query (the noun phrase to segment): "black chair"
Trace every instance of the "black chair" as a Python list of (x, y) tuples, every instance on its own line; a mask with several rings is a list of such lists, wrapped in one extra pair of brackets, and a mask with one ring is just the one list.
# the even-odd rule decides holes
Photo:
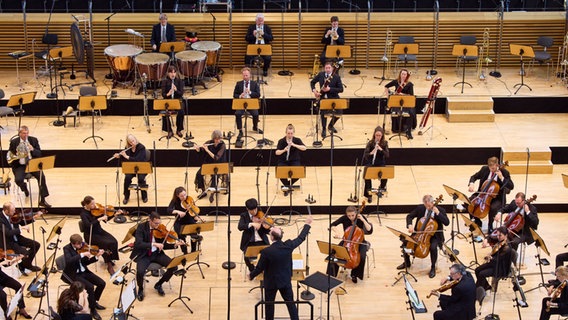
[(553, 38), (545, 36), (540, 36), (537, 40), (537, 45), (542, 46), (542, 50), (534, 50), (535, 57), (530, 61), (529, 69), (531, 72), (536, 61), (541, 65), (546, 62), (547, 68), (546, 79), (549, 80), (550, 70), (550, 63), (552, 60), (551, 54), (547, 51), (553, 44)]
[[(416, 73), (418, 69), (417, 60), (417, 55), (413, 54), (409, 54), (405, 55), (403, 54), (399, 54), (395, 63), (395, 70), (398, 70), (399, 68), (398, 66), (399, 62), (404, 63), (406, 68), (406, 62), (414, 62), (416, 71)], [(398, 43), (399, 44), (414, 44), (415, 42), (414, 36), (399, 36)]]
[[(467, 56), (461, 56), (457, 57), (456, 62), (456, 71), (459, 73), (460, 68), (462, 63), (474, 62), (478, 60), (478, 56), (469, 56), (465, 55)], [(460, 37), (460, 45), (476, 45), (476, 43), (477, 39), (475, 35), (463, 35), (461, 36)]]
[(49, 309), (50, 319), (55, 320), (62, 320), (61, 316), (56, 312), (55, 311), (52, 306), (49, 306)]

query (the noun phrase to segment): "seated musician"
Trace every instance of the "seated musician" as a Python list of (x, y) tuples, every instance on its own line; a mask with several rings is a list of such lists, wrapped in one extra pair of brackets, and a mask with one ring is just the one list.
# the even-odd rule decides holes
[[(190, 214), (190, 210), (193, 210), (192, 207), (196, 207), (191, 197), (187, 195), (185, 188), (180, 186), (175, 189), (167, 210), (168, 214), (172, 214), (176, 215), (174, 226), (174, 231), (178, 234), (178, 238), (183, 241), (186, 241), (186, 235), (181, 234), (183, 226), (198, 223), (197, 219), (202, 223), (202, 219), (198, 216), (198, 212), (194, 212), (195, 217)], [(201, 241), (202, 237), (196, 234), (190, 234), (191, 240), (191, 252), (196, 251), (197, 241)], [(187, 252), (187, 246), (181, 246), (181, 250), (185, 255)], [(189, 206), (189, 209), (185, 208)]]
[[(413, 83), (409, 81), (410, 75), (409, 71), (403, 68), (399, 72), (397, 79), (391, 81), (385, 85), (384, 95), (393, 94), (414, 95), (413, 87)], [(399, 128), (399, 121), (396, 120), (392, 122), (392, 132), (400, 132), (405, 131), (408, 139), (413, 139), (412, 130), (416, 128), (417, 124), (416, 110), (415, 106), (410, 108), (404, 108), (403, 112), (404, 111), (409, 113), (409, 117), (405, 117), (407, 119), (402, 121), (402, 128)], [(389, 88), (394, 87), (394, 91), (390, 93)], [(404, 113), (398, 116), (404, 116)]]
[[(124, 158), (123, 162), (124, 161), (135, 162), (140, 162), (147, 161), (146, 156), (146, 149), (144, 145), (140, 143), (134, 135), (128, 134), (126, 137), (126, 149), (120, 152), (113, 155), (114, 158)], [(145, 179), (147, 174), (125, 174), (123, 192), (124, 197), (123, 202), (124, 205), (128, 204), (130, 195), (129, 187), (134, 177), (137, 176), (137, 180), (139, 185), (146, 185)], [(146, 188), (141, 190), (142, 202), (148, 202), (148, 196)]]
[[(300, 138), (294, 136), (295, 132), (295, 128), (292, 124), (288, 124), (286, 128), (286, 136), (280, 139), (277, 144), (277, 148), (274, 155), (279, 156), (277, 166), (301, 166), (301, 156), (300, 151), (306, 151), (306, 147)], [(281, 179), (283, 186), (284, 191), (284, 195), (287, 196), (289, 192), (289, 187), (295, 183), (299, 179), (291, 179), (291, 182), (287, 179)]]
[[(388, 142), (385, 138), (384, 130), (381, 126), (377, 126), (374, 130), (372, 139), (368, 141), (365, 149), (362, 164), (367, 167), (384, 167), (386, 164), (386, 160), (390, 155), (388, 144)], [(372, 186), (372, 180), (368, 179), (365, 179), (364, 194), (370, 204), (372, 201), (372, 196), (371, 192)], [(386, 186), (389, 179), (381, 179), (379, 189), (382, 192), (386, 191)]]
[[(208, 140), (201, 146), (196, 145), (195, 149), (198, 153), (202, 150), (205, 152), (202, 163), (205, 164), (226, 162), (226, 145), (222, 139), (223, 137), (220, 130), (217, 129), (212, 132), (210, 140)], [(207, 190), (205, 186), (205, 177), (201, 173), (201, 167), (196, 173), (195, 180), (196, 188), (201, 190), (201, 194), (198, 196), (198, 200), (204, 198), (207, 194)], [(219, 176), (216, 181), (212, 176), (210, 183), (210, 187), (217, 188)], [(209, 198), (211, 204), (214, 200), (215, 193), (211, 193)]]
[(57, 301), (57, 312), (61, 319), (62, 320), (91, 320), (92, 318), (89, 312), (88, 294), (82, 283), (78, 281), (73, 281), (68, 288), (62, 291)]
[[(343, 85), (340, 76), (336, 73), (334, 73), (334, 69), (331, 61), (326, 61), (324, 67), (324, 71), (317, 74), (310, 82), (310, 86), (316, 99), (339, 99), (339, 93), (343, 92)], [(332, 110), (320, 110), (320, 114), (322, 127), (321, 137), (325, 138), (327, 134), (326, 131), (326, 124), (327, 122), (326, 115), (332, 113)], [(333, 116), (327, 129), (337, 134), (337, 131), (334, 126), (339, 117)], [(342, 110), (336, 110), (334, 114), (340, 115), (342, 114)], [(319, 83), (319, 92), (314, 86)]]
[(559, 314), (563, 315), (568, 313), (568, 285), (566, 285), (568, 278), (568, 268), (564, 266), (556, 267), (555, 274), (559, 283), (557, 287), (548, 287), (548, 297), (542, 298), (542, 304), (540, 316), (539, 320), (548, 320), (552, 314)]
[[(139, 224), (135, 232), (135, 238), (134, 247), (129, 258), (133, 259), (137, 264), (136, 268), (137, 298), (139, 301), (143, 301), (145, 296), (144, 291), (144, 279), (148, 266), (152, 263), (156, 263), (164, 267), (168, 266), (171, 260), (163, 251), (167, 249), (172, 249), (176, 246), (184, 243), (177, 240), (175, 244), (168, 243), (167, 235), (160, 235), (157, 228), (165, 229), (165, 225), (161, 225), (161, 220), (160, 215), (156, 212), (151, 212), (147, 221)], [(177, 268), (177, 267), (168, 268), (159, 280), (155, 283), (154, 287), (160, 296), (166, 296), (161, 284), (170, 280)]]
[(509, 228), (509, 234), (510, 244), (513, 249), (518, 250), (519, 243), (525, 243), (529, 245), (535, 241), (529, 229), (537, 230), (539, 221), (537, 210), (535, 206), (526, 202), (526, 196), (523, 192), (519, 192), (515, 195), (515, 199), (510, 203), (501, 209), (499, 211), (495, 217), (496, 222), (501, 222), (501, 213), (505, 213), (505, 217), (503, 217), (503, 221), (507, 221), (507, 218), (516, 212), (524, 218), (524, 224), (518, 228), (519, 231), (515, 231)]
[[(176, 119), (176, 135), (181, 138), (183, 136), (182, 132), (184, 129), (184, 115), (185, 115), (183, 99), (184, 89), (184, 84), (182, 79), (177, 76), (177, 68), (173, 65), (168, 66), (168, 72), (165, 78), (162, 82), (162, 97), (165, 99), (179, 99), (182, 107), (178, 110), (174, 110), (177, 112)], [(170, 115), (166, 114), (162, 119), (162, 131), (168, 132), (168, 138), (173, 137), (173, 130)]]
[[(491, 199), (488, 217), (488, 234), (491, 234), (493, 230), (493, 222), (498, 211), (498, 210), (502, 208), (505, 201), (505, 195), (511, 191), (514, 187), (514, 183), (511, 179), (510, 173), (504, 168), (500, 168), (498, 157), (490, 157), (487, 161), (487, 165), (480, 168), (481, 169), (469, 178), (468, 192), (474, 192), (474, 185), (475, 181), (479, 180), (479, 186), (476, 194), (472, 195), (472, 199), (480, 193), (478, 192), (484, 192), (483, 187), (484, 183), (488, 182), (487, 186), (494, 181), (499, 185), (499, 192)], [(482, 222), (480, 218), (472, 216), (477, 225), (481, 228)]]
[[(333, 16), (330, 18), (331, 26), (327, 27), (321, 40), (321, 43), (325, 45), (322, 52), (320, 56), (320, 61), (323, 66), (329, 60), (326, 56), (326, 50), (328, 45), (345, 45), (345, 41), (344, 30), (343, 28), (339, 27), (339, 20), (337, 16)], [(342, 58), (339, 62), (340, 64), (343, 63)]]
[(3, 206), (2, 214), (0, 214), (0, 248), (12, 250), (17, 254), (22, 254), (24, 257), (18, 267), (24, 276), (26, 268), (27, 269), (34, 272), (40, 271), (41, 268), (32, 264), (36, 254), (40, 247), (40, 243), (31, 239), (27, 238), (23, 236), (21, 230), (23, 230), (29, 233), (30, 231), (30, 225), (25, 225), (13, 224), (11, 220), (16, 212), (16, 208), (12, 202), (6, 202)]
[[(433, 218), (437, 225), (437, 228), (435, 232), (430, 238), (430, 242), (429, 251), (431, 263), (431, 268), (429, 272), (429, 277), (432, 278), (436, 276), (436, 265), (438, 254), (438, 248), (440, 248), (444, 242), (443, 226), (449, 226), (449, 220), (445, 210), (442, 207), (435, 205), (435, 198), (431, 195), (426, 195), (422, 197), (423, 204), (418, 206), (407, 215), (406, 222), (408, 228), (408, 232), (413, 234), (413, 238), (419, 238), (420, 234), (419, 225), (425, 227), (429, 224), (424, 218), (428, 217)], [(396, 268), (400, 270), (410, 267), (411, 263), (409, 255), (405, 250), (404, 252), (404, 262)], [(416, 220), (415, 224), (411, 223), (415, 218)]]
[[(4, 312), (6, 319), (11, 319), (7, 313), (8, 307), (7, 295), (3, 288), (9, 288), (14, 290), (14, 292), (18, 292), (22, 286), (19, 281), (18, 281), (4, 272), (2, 267), (0, 269), (0, 306)], [(25, 308), (24, 296), (22, 296), (18, 302), (18, 314), (23, 317), (27, 319), (32, 319), (32, 316), (28, 314)], [(3, 266), (11, 264), (12, 260), (17, 262), (17, 258), (10, 260), (6, 259), (1, 262), (0, 265)]]
[[(118, 251), (118, 241), (113, 235), (103, 229), (101, 223), (102, 222), (106, 223), (108, 221), (109, 217), (106, 212), (96, 215), (92, 212), (96, 212), (97, 208), (97, 204), (94, 198), (90, 196), (85, 196), (81, 204), (83, 207), (80, 212), (80, 216), (83, 227), (83, 235), (86, 242), (97, 246), (105, 251), (102, 256), (107, 266), (107, 270), (112, 276), (114, 273), (114, 261), (119, 260)], [(117, 210), (117, 214), (122, 214), (122, 210)]]
[[(264, 16), (262, 13), (258, 13), (255, 20), (255, 24), (249, 25), (245, 38), (246, 42), (249, 44), (269, 44), (273, 41), (273, 37), (271, 29), (268, 25), (264, 24)], [(264, 62), (263, 65), (263, 76), (267, 76), (270, 65), (272, 60), (270, 55), (263, 55), (259, 57), (261, 57)], [(245, 65), (249, 66), (254, 69), (253, 61), (258, 56), (246, 55), (245, 58)]]
[[(344, 215), (343, 215), (329, 225), (336, 236), (334, 237), (343, 239), (338, 245), (346, 246), (345, 232), (355, 224), (359, 228), (363, 231), (363, 234), (368, 235), (373, 233), (373, 225), (367, 220), (365, 216), (357, 212), (357, 208), (353, 206), (348, 206)], [(357, 278), (363, 280), (364, 276), (364, 271), (366, 260), (366, 253), (371, 243), (365, 240), (361, 243), (352, 243), (358, 245), (360, 257), (360, 263), (351, 270), (351, 276), (352, 282), (357, 283)], [(339, 267), (337, 264), (329, 262), (328, 265), (328, 274), (335, 276), (337, 275)], [(336, 227), (342, 225), (344, 234), (339, 237), (340, 232)]]
[[(242, 77), (243, 80), (236, 83), (233, 94), (233, 98), (237, 99), (254, 98), (260, 98), (260, 87), (258, 83), (251, 80), (251, 69), (247, 67), (241, 69)], [(242, 118), (245, 114), (245, 110), (235, 110), (236, 127), (238, 131), (237, 141), (243, 137), (242, 125)], [(259, 112), (256, 108), (255, 110), (247, 110), (252, 117), (253, 127), (253, 131), (261, 134), (264, 132), (258, 128), (259, 118)]]
[(160, 23), (154, 25), (152, 29), (152, 33), (150, 42), (152, 47), (152, 51), (159, 51), (161, 43), (171, 42), (176, 41), (176, 37), (175, 28), (173, 25), (168, 23), (168, 18), (165, 13), (161, 13), (159, 17)]
[(98, 303), (106, 286), (106, 282), (87, 268), (88, 265), (97, 261), (100, 256), (105, 252), (101, 249), (95, 252), (91, 252), (90, 245), (84, 242), (82, 238), (79, 234), (74, 234), (70, 236), (70, 243), (63, 247), (63, 251), (65, 259), (65, 266), (61, 278), (64, 282), (70, 284), (75, 281), (81, 282), (85, 288), (88, 294), (88, 298), (91, 314), (94, 319), (98, 320), (102, 319), (97, 310), (103, 310), (106, 308)]
[[(268, 236), (270, 229), (264, 227), (261, 220), (257, 216), (259, 209), (257, 199), (251, 198), (245, 201), (245, 206), (247, 211), (240, 214), (238, 225), (238, 230), (242, 232), (240, 247), (241, 251), (245, 252), (249, 246), (254, 246), (269, 245)], [(244, 257), (244, 261), (250, 273), (254, 270), (254, 266), (252, 263), (252, 258)]]
[(496, 229), (498, 242), (493, 246), (491, 254), (485, 257), (486, 262), (475, 269), (476, 279), (476, 287), (483, 287), (486, 291), (491, 290), (491, 286), (487, 280), (488, 277), (500, 277), (508, 275), (511, 267), (511, 262), (512, 250), (507, 241), (508, 230), (503, 226)]
[(444, 285), (455, 280), (457, 282), (451, 288), (451, 295), (443, 294), (435, 290), (430, 293), (438, 297), (439, 297), (440, 306), (442, 310), (435, 311), (433, 315), (433, 320), (473, 320), (476, 316), (475, 304), (476, 298), (476, 289), (473, 277), (470, 272), (466, 271), (465, 267), (460, 264), (453, 264), (450, 268), (450, 273), (448, 277), (441, 280), (440, 285)]

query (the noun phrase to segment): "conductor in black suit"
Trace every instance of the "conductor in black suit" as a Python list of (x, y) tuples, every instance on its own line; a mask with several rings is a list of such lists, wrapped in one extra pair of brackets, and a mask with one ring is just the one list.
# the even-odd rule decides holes
[(171, 24), (168, 23), (168, 18), (165, 13), (161, 13), (159, 17), (160, 23), (153, 26), (151, 40), (152, 51), (159, 51), (159, 47), (161, 43), (170, 42), (176, 41), (175, 27)]
[[(256, 267), (250, 274), (250, 279), (253, 279), (262, 272), (264, 272), (265, 302), (271, 302), (275, 301), (276, 292), (279, 291), (284, 301), (294, 301), (293, 292), (291, 283), (292, 271), (292, 252), (304, 241), (308, 234), (311, 227), (312, 218), (310, 215), (306, 220), (305, 224), (298, 237), (292, 240), (282, 241), (283, 233), (282, 229), (278, 227), (272, 227), (270, 230), (270, 236), (273, 243), (268, 247), (262, 250), (260, 258)], [(296, 305), (288, 302), (287, 306), (290, 318), (293, 320), (299, 319)], [(266, 319), (270, 320), (274, 319), (274, 305), (270, 303), (266, 304)]]
[[(237, 82), (234, 89), (233, 98), (237, 99), (254, 98), (260, 98), (260, 87), (258, 83), (251, 80), (251, 68), (246, 67), (241, 70), (243, 80)], [(241, 139), (243, 135), (242, 126), (242, 117), (244, 114), (244, 110), (236, 110), (235, 114), (236, 120), (236, 127), (239, 132), (237, 137), (237, 141)], [(253, 131), (258, 132), (260, 135), (264, 132), (258, 128), (259, 117), (259, 113), (257, 109), (255, 110), (248, 110), (252, 117), (253, 121)]]
[[(264, 15), (260, 12), (256, 17), (255, 24), (249, 25), (245, 38), (246, 42), (249, 44), (270, 44), (273, 40), (273, 35), (271, 29), (268, 25), (264, 24)], [(263, 67), (263, 76), (267, 76), (267, 72), (270, 66), (272, 60), (270, 55), (260, 55), (264, 62)], [(257, 56), (251, 55), (245, 55), (245, 64), (252, 67), (253, 60)]]
[[(245, 205), (247, 211), (240, 214), (240, 217), (238, 225), (238, 230), (242, 232), (240, 248), (244, 253), (249, 246), (255, 246), (268, 245), (269, 243), (267, 235), (270, 231), (263, 227), (260, 219), (256, 217), (259, 209), (257, 200), (253, 198), (246, 200)], [(244, 257), (244, 261), (250, 272), (254, 269), (254, 265), (251, 263), (251, 259), (247, 257)]]
[[(313, 93), (316, 99), (339, 99), (339, 93), (343, 92), (343, 85), (340, 77), (337, 73), (333, 74), (333, 69), (332, 62), (325, 62), (324, 71), (319, 73), (311, 80), (310, 85)], [(331, 113), (331, 110), (320, 110), (320, 114), (322, 126), (322, 137), (326, 138), (326, 126), (327, 120), (325, 115)], [(334, 116), (330, 121), (328, 129), (335, 133), (337, 132), (334, 126), (336, 122), (339, 118)], [(335, 114), (341, 115), (343, 110), (336, 110)], [(319, 92), (316, 88), (315, 84), (319, 84)]]
[[(25, 181), (26, 167), (30, 159), (42, 157), (41, 149), (37, 138), (29, 136), (29, 130), (27, 126), (21, 126), (18, 133), (18, 137), (11, 140), (9, 150), (12, 155), (16, 155), (18, 159), (11, 162), (12, 170), (15, 178), (15, 182), (24, 193), (27, 198), (30, 194)], [(38, 205), (47, 208), (52, 207), (46, 202), (45, 198), (49, 195), (44, 172), (40, 178), (40, 172), (38, 171), (29, 173), (39, 181), (40, 181), (39, 186), (40, 187), (39, 194), (40, 200)]]
[(320, 61), (323, 66), (327, 60), (326, 54), (326, 50), (328, 45), (345, 45), (344, 30), (343, 28), (339, 27), (339, 20), (337, 16), (333, 16), (330, 18), (331, 26), (326, 28), (324, 35), (321, 40), (321, 43), (325, 45), (322, 53), (320, 56)]
[(434, 320), (473, 320), (476, 316), (475, 306), (476, 296), (476, 287), (472, 275), (467, 271), (463, 265), (459, 264), (453, 264), (450, 268), (450, 275), (441, 281), (441, 285), (443, 285), (449, 281), (458, 281), (456, 285), (451, 288), (451, 295), (441, 294), (437, 291), (432, 291), (431, 294), (439, 297), (440, 306), (442, 310), (434, 312)]
[(20, 271), (24, 274), (25, 269), (35, 272), (42, 270), (37, 266), (31, 264), (40, 247), (40, 243), (31, 239), (24, 237), (21, 232), (22, 229), (29, 232), (30, 225), (20, 226), (21, 225), (11, 223), (11, 218), (15, 213), (15, 205), (11, 202), (6, 202), (3, 206), (2, 214), (0, 214), (0, 249), (12, 249), (17, 254), (21, 254), (25, 256), (19, 265)]

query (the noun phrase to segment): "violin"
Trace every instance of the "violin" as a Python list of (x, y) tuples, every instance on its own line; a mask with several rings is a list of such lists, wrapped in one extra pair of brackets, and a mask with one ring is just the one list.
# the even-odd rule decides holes
[(200, 214), (200, 208), (195, 205), (195, 201), (194, 200), (191, 196), (187, 196), (185, 200), (183, 201), (181, 201), (181, 205), (186, 211), (190, 216), (195, 217)]
[(485, 259), (486, 261), (490, 261), (492, 257), (500, 251), (502, 247), (503, 247), (507, 244), (507, 240), (506, 239), (493, 245), (492, 250), (489, 256), (486, 256)]
[[(468, 206), (468, 212), (475, 217), (481, 219), (485, 218), (488, 214), (490, 210), (491, 205), (491, 201), (498, 195), (500, 188), (499, 183), (495, 180), (487, 180), (483, 182), (482, 186), (478, 192), (476, 197), (472, 199), (470, 204)], [(499, 166), (499, 170), (501, 170), (508, 166), (508, 161)]]
[(452, 288), (458, 284), (460, 282), (461, 278), (459, 279), (450, 281), (444, 284), (438, 288), (431, 291), (426, 297), (426, 298), (430, 298), (432, 296), (433, 292), (444, 292)]
[(19, 256), (20, 256), (20, 254), (16, 254), (14, 250), (10, 249), (7, 249), (5, 252), (4, 249), (0, 249), (0, 260), (5, 259), (7, 260), (11, 260)]
[(163, 239), (169, 244), (173, 244), (178, 240), (179, 240), (178, 236), (176, 232), (172, 230), (168, 231), (166, 226), (164, 224), (160, 224), (157, 228), (151, 230), (154, 238)]
[(255, 216), (256, 217), (261, 220), (260, 222), (265, 229), (269, 229), (273, 227), (274, 227), (274, 220), (271, 218), (266, 216), (264, 212), (260, 210), (257, 210), (257, 212)]
[[(551, 298), (550, 301), (552, 301), (558, 299), (560, 296), (567, 283), (567, 280), (565, 280), (551, 292), (550, 297)], [(546, 309), (547, 312), (550, 312), (550, 306), (547, 306)]]
[(120, 214), (125, 213), (120, 209), (116, 209), (112, 206), (110, 205), (104, 206), (100, 203), (96, 203), (96, 208), (90, 210), (91, 214), (96, 217), (101, 217), (105, 215), (109, 218), (111, 218), (116, 214)]
[[(83, 242), (82, 246), (78, 249), (76, 250), (79, 254), (81, 253), (90, 252), (90, 254), (94, 255), (98, 255), (99, 251), (100, 250), (98, 246), (94, 245), (90, 245), (87, 243)], [(113, 253), (109, 250), (105, 250), (104, 253), (111, 254)]]
[[(420, 218), (417, 224), (416, 230), (411, 236), (418, 244), (407, 243), (407, 248), (413, 252), (415, 257), (422, 258), (427, 257), (430, 251), (430, 238), (434, 235), (438, 228), (438, 224), (433, 215), (433, 210), (425, 217)], [(438, 205), (443, 199), (443, 195), (439, 195), (436, 199), (434, 203), (434, 207)]]
[[(351, 226), (346, 229), (344, 233), (343, 240), (343, 246), (347, 249), (350, 258), (347, 262), (344, 267), (347, 269), (353, 269), (357, 267), (360, 263), (361, 257), (359, 250), (359, 245), (365, 241), (364, 236), (364, 232), (361, 228), (357, 226), (357, 215)], [(361, 206), (356, 214), (360, 214), (367, 204), (364, 200)]]
[(36, 212), (33, 212), (33, 211), (29, 209), (24, 209), (22, 212), (22, 209), (16, 209), (16, 212), (11, 216), (10, 220), (12, 224), (27, 224), (32, 223), (43, 214), (47, 213), (46, 209), (42, 209)]

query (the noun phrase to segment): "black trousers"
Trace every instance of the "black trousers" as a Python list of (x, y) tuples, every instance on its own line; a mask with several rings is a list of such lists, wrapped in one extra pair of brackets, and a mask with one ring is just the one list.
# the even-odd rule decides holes
[[(241, 131), (243, 127), (242, 118), (246, 111), (242, 110), (237, 110), (235, 113), (235, 117), (237, 130)], [(253, 130), (258, 129), (259, 115), (259, 111), (257, 110), (247, 110), (251, 115), (252, 116), (253, 126)], [(250, 130), (250, 127), (246, 128)]]
[(568, 261), (568, 252), (566, 252), (564, 253), (558, 254), (556, 257), (556, 268), (557, 268), (564, 265), (564, 262)]
[[(15, 183), (19, 186), (22, 191), (28, 190), (27, 185), (25, 181), (26, 171), (26, 166), (20, 166), (14, 167), (12, 169), (15, 179)], [(29, 172), (39, 182), (40, 190), (39, 189), (40, 200), (44, 200), (49, 194), (48, 189), (46, 184), (45, 173), (40, 177), (40, 172)]]
[(495, 267), (493, 263), (486, 263), (481, 265), (475, 269), (476, 279), (476, 287), (482, 287), (487, 290), (490, 288), (490, 284), (488, 283), (487, 278), (495, 275)]
[(17, 242), (14, 242), (11, 249), (12, 249), (18, 254), (22, 254), (26, 256), (20, 264), (21, 267), (29, 269), (33, 264), (32, 263), (40, 247), (40, 243), (31, 239), (26, 238), (20, 235), (21, 236), (17, 236)]
[[(187, 237), (187, 235), (181, 235), (182, 227), (183, 225), (179, 223), (175, 223), (174, 226), (174, 231), (178, 234), (178, 238), (181, 240), (186, 241)], [(197, 242), (193, 241), (190, 240), (192, 240), (192, 236), (197, 236), (197, 234), (190, 234), (190, 238), (189, 236), (191, 247), (191, 252), (195, 252), (197, 249)], [(184, 245), (180, 246), (180, 247), (183, 254), (187, 254), (188, 253), (187, 246)]]
[[(326, 110), (321, 110), (320, 112), (320, 116), (322, 127), (322, 131), (326, 129), (327, 122), (327, 118), (326, 115), (331, 116), (332, 111)], [(334, 115), (331, 120), (329, 126), (329, 128), (333, 127), (337, 121), (338, 121), (340, 116), (343, 114), (342, 110), (336, 110)]]
[[(136, 275), (136, 279), (139, 290), (143, 290), (144, 286), (144, 278), (146, 271), (148, 267), (152, 262), (160, 264), (161, 266), (166, 267), (172, 260), (162, 251), (156, 249), (150, 256), (146, 255), (141, 257), (137, 260)], [(158, 281), (155, 285), (160, 285), (170, 280), (173, 275), (173, 273), (177, 270), (177, 266), (172, 268), (167, 269), (163, 276)]]
[(546, 312), (546, 306), (547, 301), (551, 301), (549, 297), (547, 297), (542, 300), (542, 304), (540, 316), (539, 320), (549, 320), (551, 315), (554, 314), (566, 314), (568, 313), (568, 309), (566, 308), (550, 308), (550, 311)]
[[(287, 286), (282, 288), (275, 288), (265, 289), (265, 302), (274, 302), (275, 300), (276, 294), (279, 290), (281, 296), (284, 301), (294, 301), (293, 292), (291, 284)], [(298, 320), (299, 318), (297, 309), (296, 304), (292, 303), (287, 303), (286, 305), (288, 309), (289, 315), (291, 320)], [(274, 320), (274, 304), (268, 303), (266, 305), (266, 315), (265, 320)]]
[(86, 230), (84, 233), (85, 242), (90, 243), (97, 246), (101, 249), (110, 251), (110, 254), (105, 252), (102, 256), (106, 263), (110, 262), (113, 260), (119, 260), (118, 251), (118, 244), (117, 239), (113, 235), (108, 232), (104, 230), (100, 233), (94, 234), (92, 236), (92, 241), (89, 236), (89, 232)]
[[(7, 299), (7, 295), (3, 289), (7, 287), (13, 289), (16, 293), (23, 286), (16, 280), (5, 273), (0, 269), (0, 306), (6, 313), (8, 309)], [(23, 294), (22, 297), (18, 302), (18, 308), (25, 308), (25, 304), (23, 298)]]
[[(177, 111), (175, 126), (176, 126), (176, 131), (183, 131), (184, 129), (184, 116), (185, 114), (183, 108), (183, 103), (182, 105), (182, 109), (178, 110)], [(171, 121), (170, 123), (171, 118), (169, 117), (164, 116), (162, 119), (162, 131), (171, 132), (173, 132), (173, 128), (171, 126)]]
[[(360, 261), (359, 265), (351, 270), (351, 278), (355, 277), (363, 280), (366, 261), (367, 255), (366, 255), (369, 246), (364, 244), (360, 244), (358, 248), (359, 248), (360, 257)], [(339, 270), (339, 266), (335, 263), (328, 263), (328, 268), (327, 273), (333, 276), (337, 276)], [(343, 246), (343, 241), (339, 243)], [(369, 243), (366, 240), (365, 243)]]
[[(123, 194), (125, 199), (129, 199), (130, 195), (130, 190), (127, 188), (131, 185), (132, 179), (137, 175), (133, 174), (125, 174), (124, 183), (123, 189), (124, 188)], [(145, 177), (146, 179), (146, 174), (138, 174), (137, 177), (138, 184), (146, 184)], [(143, 199), (148, 197), (147, 196), (147, 190), (141, 190), (141, 195)]]
[[(90, 271), (84, 271), (86, 272), (77, 273), (74, 280), (81, 282), (84, 286), (88, 294), (89, 305), (92, 311), (96, 310), (94, 306), (97, 301), (99, 301), (106, 286), (106, 282), (94, 273)], [(66, 277), (62, 277), (62, 280), (70, 285), (70, 280)]]

